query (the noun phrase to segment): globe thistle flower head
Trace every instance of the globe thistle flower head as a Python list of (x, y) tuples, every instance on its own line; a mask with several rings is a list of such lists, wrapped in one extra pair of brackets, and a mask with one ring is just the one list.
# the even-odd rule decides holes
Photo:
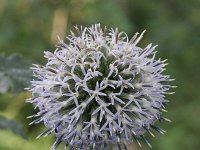
[(32, 68), (36, 80), (31, 81), (32, 85), (30, 90), (34, 96), (27, 101), (34, 104), (35, 108), (38, 108), (39, 112), (31, 117), (39, 117), (30, 124), (42, 122), (49, 129), (37, 137), (56, 134), (56, 140), (51, 149), (55, 149), (62, 141), (72, 148), (87, 149), (107, 149), (112, 145), (118, 145), (119, 149), (124, 147), (134, 139), (140, 146), (140, 138), (150, 146), (144, 135), (147, 132), (153, 136), (151, 129), (154, 129), (161, 133), (166, 132), (153, 124), (158, 120), (163, 121), (170, 121), (161, 116), (168, 101), (164, 98), (166, 94), (173, 94), (167, 91), (174, 86), (166, 85), (166, 81), (172, 81), (168, 75), (162, 75), (166, 65), (166, 60), (155, 59), (156, 52), (153, 50), (157, 47), (150, 44), (144, 48), (136, 46), (142, 38), (144, 31), (140, 35), (137, 33), (129, 40), (126, 34), (115, 29), (102, 29), (98, 23), (91, 27), (79, 28), (75, 27), (76, 33), (72, 32), (67, 38), (70, 42), (66, 44), (60, 38), (57, 47), (54, 53), (47, 51), (45, 52), (45, 57), (48, 61), (45, 66), (35, 65)]

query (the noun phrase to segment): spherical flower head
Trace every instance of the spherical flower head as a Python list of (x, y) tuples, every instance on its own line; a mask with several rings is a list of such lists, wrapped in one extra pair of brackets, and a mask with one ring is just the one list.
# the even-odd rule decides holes
[(44, 52), (48, 62), (45, 66), (35, 65), (32, 68), (35, 78), (32, 82), (32, 86), (30, 90), (34, 96), (28, 101), (34, 104), (35, 108), (38, 108), (39, 112), (31, 117), (39, 117), (30, 124), (42, 122), (48, 129), (38, 137), (52, 134), (56, 134), (56, 140), (51, 149), (55, 149), (62, 141), (72, 148), (87, 149), (108, 149), (112, 145), (118, 145), (119, 149), (124, 147), (134, 139), (140, 145), (140, 138), (150, 146), (144, 135), (145, 131), (153, 135), (150, 129), (154, 129), (161, 133), (165, 131), (153, 124), (158, 120), (165, 121), (169, 120), (161, 116), (168, 101), (164, 95), (172, 93), (167, 91), (174, 86), (166, 85), (167, 81), (171, 81), (168, 75), (162, 75), (167, 60), (155, 59), (155, 47), (150, 44), (144, 48), (136, 46), (142, 37), (144, 32), (140, 35), (137, 33), (129, 40), (126, 34), (122, 32), (118, 32), (118, 29), (102, 29), (98, 23), (91, 27), (79, 28), (75, 27), (76, 33), (72, 32), (67, 38), (69, 41), (68, 45), (59, 39), (58, 45), (54, 53), (48, 51)]

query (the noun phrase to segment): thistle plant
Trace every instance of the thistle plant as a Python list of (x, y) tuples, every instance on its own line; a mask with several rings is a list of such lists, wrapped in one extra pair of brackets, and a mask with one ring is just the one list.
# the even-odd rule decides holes
[(120, 149), (126, 149), (126, 145), (134, 140), (140, 145), (140, 141), (142, 140), (151, 147), (144, 135), (146, 132), (153, 136), (152, 129), (164, 134), (166, 132), (160, 128), (155, 126), (156, 120), (165, 121), (170, 121), (161, 116), (168, 102), (165, 98), (166, 94), (173, 94), (167, 90), (174, 87), (167, 84), (168, 81), (172, 81), (168, 75), (162, 75), (166, 65), (166, 60), (155, 59), (156, 47), (150, 44), (144, 48), (136, 46), (142, 37), (144, 32), (140, 34), (136, 33), (129, 41), (127, 34), (123, 32), (119, 32), (118, 29), (102, 29), (98, 23), (90, 27), (82, 28), (75, 27), (76, 33), (72, 32), (67, 38), (69, 42), (68, 44), (64, 43), (60, 38), (56, 49), (53, 53), (46, 51), (44, 56), (48, 61), (45, 66), (35, 65), (32, 68), (35, 79), (31, 81), (32, 85), (29, 90), (32, 92), (33, 97), (27, 100), (31, 103), (40, 111), (31, 117), (38, 117), (31, 124), (42, 122), (48, 129), (37, 137), (45, 136), (52, 134), (56, 135), (56, 140), (51, 149), (56, 149), (61, 142), (63, 142), (72, 149), (74, 148), (83, 149), (109, 149), (113, 144)]

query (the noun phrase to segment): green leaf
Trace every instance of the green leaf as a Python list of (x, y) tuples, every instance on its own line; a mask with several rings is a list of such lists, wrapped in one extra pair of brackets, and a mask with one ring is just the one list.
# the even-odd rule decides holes
[(9, 120), (2, 116), (0, 116), (0, 129), (6, 130), (4, 129), (10, 130), (14, 133), (24, 138), (25, 139), (27, 139), (27, 136), (25, 131), (22, 125), (17, 122), (13, 120)]
[(9, 77), (5, 75), (5, 74), (0, 72), (0, 93), (5, 93), (9, 90), (12, 85), (12, 83)]
[(22, 56), (15, 54), (8, 57), (3, 56), (5, 55), (0, 55), (0, 94), (5, 93), (9, 91), (13, 91), (11, 92), (16, 93), (23, 91), (25, 87), (28, 87), (31, 79), (32, 78), (31, 71), (29, 68), (31, 65), (31, 61), (25, 60)]

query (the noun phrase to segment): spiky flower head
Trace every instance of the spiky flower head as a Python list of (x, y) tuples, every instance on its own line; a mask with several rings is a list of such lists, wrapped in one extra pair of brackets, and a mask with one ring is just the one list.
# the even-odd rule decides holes
[(30, 90), (34, 96), (28, 101), (34, 104), (35, 108), (39, 109), (38, 113), (31, 117), (40, 117), (30, 124), (42, 122), (49, 129), (38, 136), (45, 136), (49, 134), (55, 134), (57, 138), (51, 149), (56, 149), (61, 142), (64, 142), (72, 148), (76, 148), (85, 149), (89, 148), (94, 149), (107, 149), (112, 145), (116, 145), (120, 148), (135, 139), (139, 144), (139, 139), (143, 139), (150, 146), (143, 133), (147, 132), (153, 135), (150, 129), (152, 128), (163, 134), (164, 130), (155, 126), (154, 123), (158, 120), (162, 121), (167, 119), (161, 116), (161, 112), (163, 111), (168, 100), (165, 99), (165, 95), (171, 93), (167, 91), (173, 86), (166, 85), (166, 81), (171, 81), (168, 75), (162, 74), (166, 65), (165, 60), (155, 59), (155, 47), (150, 44), (146, 48), (141, 48), (137, 46), (142, 37), (144, 32), (140, 35), (137, 33), (129, 40), (127, 36), (124, 32), (118, 32), (118, 29), (101, 29), (100, 25), (96, 24), (91, 27), (85, 28), (80, 28), (75, 27), (76, 33), (71, 32), (71, 35), (68, 36), (69, 43), (67, 44), (60, 40), (54, 54), (48, 51), (44, 52), (48, 62), (45, 66), (35, 65), (32, 68), (36, 80), (31, 81), (32, 85)]

